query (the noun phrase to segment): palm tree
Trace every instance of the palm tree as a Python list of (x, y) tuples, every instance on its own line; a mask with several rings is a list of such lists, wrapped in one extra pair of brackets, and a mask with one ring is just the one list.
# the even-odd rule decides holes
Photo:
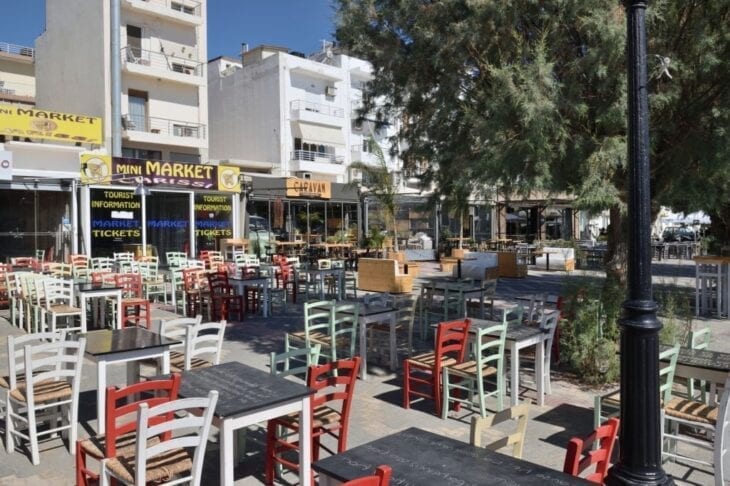
[(350, 168), (359, 169), (363, 174), (363, 181), (351, 183), (375, 198), (382, 210), (386, 229), (392, 230), (395, 251), (398, 251), (398, 246), (395, 217), (397, 189), (393, 172), (389, 171), (388, 165), (380, 145), (371, 137), (367, 141), (377, 161), (377, 164), (371, 164), (360, 161), (355, 161), (350, 164)]
[(464, 220), (468, 214), (470, 203), (470, 199), (473, 189), (473, 182), (463, 177), (459, 177), (451, 182), (448, 188), (442, 188), (442, 193), (446, 194), (443, 204), (446, 211), (453, 217), (458, 218), (459, 226), (459, 235), (458, 248), (463, 249), (464, 224)]

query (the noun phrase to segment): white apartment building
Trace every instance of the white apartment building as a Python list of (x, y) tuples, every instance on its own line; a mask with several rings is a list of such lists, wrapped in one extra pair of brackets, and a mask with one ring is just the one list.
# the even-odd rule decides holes
[[(119, 32), (120, 38), (121, 80), (122, 155), (126, 157), (185, 162), (208, 162), (208, 119), (205, 62), (207, 56), (206, 0), (119, 0), (121, 4)], [(103, 118), (105, 145), (111, 152), (112, 122), (111, 37), (115, 30), (111, 28), (111, 2), (95, 0), (46, 1), (46, 29), (36, 42), (37, 104), (45, 109), (64, 112), (80, 113)]]
[(31, 106), (35, 104), (35, 53), (33, 48), (0, 42), (0, 103), (26, 105)]
[(355, 161), (377, 163), (369, 146), (371, 139), (381, 145), (391, 170), (399, 170), (397, 161), (388, 155), (387, 137), (393, 134), (396, 127), (391, 125), (377, 130), (374, 123), (357, 121), (363, 86), (373, 76), (369, 62), (338, 53), (326, 44), (321, 52), (309, 58), (281, 47), (259, 46), (243, 54), (243, 60), (226, 57), (215, 58), (208, 63), (208, 101), (210, 112), (210, 155), (212, 159), (238, 165), (247, 171), (268, 173), (278, 176), (346, 183), (360, 176), (356, 171), (349, 171), (349, 165)]

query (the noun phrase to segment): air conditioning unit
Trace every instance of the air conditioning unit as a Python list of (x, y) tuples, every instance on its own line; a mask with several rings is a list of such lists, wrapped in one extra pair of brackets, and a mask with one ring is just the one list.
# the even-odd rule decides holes
[(326, 86), (325, 91), (326, 96), (335, 96), (337, 91), (336, 87), (334, 86)]
[(230, 65), (221, 71), (221, 77), (226, 77), (232, 74), (237, 70), (237, 66), (235, 65)]
[(311, 172), (303, 171), (299, 171), (295, 173), (296, 176), (301, 179), (312, 179), (312, 174)]
[(350, 169), (349, 173), (350, 177), (350, 182), (361, 181), (362, 181), (363, 175), (362, 170), (358, 169)]

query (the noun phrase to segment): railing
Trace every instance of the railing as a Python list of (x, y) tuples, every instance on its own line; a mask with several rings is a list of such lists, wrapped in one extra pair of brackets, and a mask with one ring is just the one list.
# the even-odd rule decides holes
[(30, 97), (34, 97), (35, 89), (35, 85), (30, 83), (7, 82), (7, 81), (0, 80), (0, 95)]
[(337, 164), (344, 164), (344, 157), (331, 154), (324, 153), (312, 151), (302, 150), (294, 150), (292, 153), (292, 160), (319, 162)]
[(303, 100), (293, 100), (290, 105), (292, 112), (301, 110), (319, 113), (324, 115), (342, 118), (344, 118), (344, 110), (341, 108), (328, 105), (311, 102)]
[(123, 128), (128, 131), (135, 131), (189, 138), (202, 139), (206, 139), (206, 126), (203, 124), (198, 124), (182, 121), (153, 117), (142, 118), (130, 115), (123, 115)]
[(30, 47), (23, 46), (1, 42), (0, 43), (0, 52), (3, 52), (16, 55), (28, 57), (32, 59), (34, 58), (34, 49)]
[(127, 46), (122, 49), (122, 60), (128, 63), (152, 67), (178, 73), (199, 77), (203, 76), (204, 63), (194, 60), (181, 58), (163, 53), (140, 49), (135, 47)]
[(182, 13), (196, 16), (200, 16), (200, 2), (192, 0), (144, 0), (146, 3), (163, 6)]

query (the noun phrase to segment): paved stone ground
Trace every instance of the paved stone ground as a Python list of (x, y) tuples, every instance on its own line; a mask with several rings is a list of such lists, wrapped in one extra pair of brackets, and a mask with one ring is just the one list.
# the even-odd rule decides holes
[[(349, 447), (355, 446), (396, 431), (415, 426), (467, 441), (470, 416), (464, 412), (445, 421), (434, 416), (432, 402), (415, 404), (409, 411), (401, 407), (401, 376), (371, 363), (368, 381), (358, 381), (351, 419)], [(561, 470), (567, 442), (571, 437), (587, 435), (592, 430), (592, 403), (595, 390), (580, 385), (568, 374), (558, 369), (553, 369), (552, 394), (547, 397), (545, 407), (532, 406), (524, 455), (526, 460)], [(267, 369), (269, 352), (282, 350), (284, 332), (301, 327), (301, 310), (290, 306), (289, 312), (266, 319), (259, 317), (232, 324), (227, 332), (222, 361), (238, 360), (261, 369)], [(52, 439), (42, 443), (41, 464), (35, 468), (23, 451), (8, 456), (3, 447), (0, 451), (0, 485), (74, 484), (74, 462), (60, 439)], [(533, 292), (547, 292), (557, 296), (568, 282), (584, 285), (601, 282), (602, 276), (599, 272), (577, 271), (568, 276), (559, 272), (539, 272), (531, 269), (526, 279), (501, 279), (497, 291), (500, 306)], [(259, 429), (248, 432), (246, 457), (236, 469), (236, 484), (245, 485), (263, 484), (263, 432)], [(79, 435), (86, 436), (95, 430), (96, 384), (95, 367), (91, 361), (84, 360)], [(678, 287), (692, 293), (694, 269), (690, 262), (672, 261), (655, 264), (654, 269), (656, 286)], [(712, 485), (710, 468), (670, 463), (664, 466), (676, 479), (679, 484)], [(712, 349), (729, 351), (730, 328), (729, 321), (698, 319), (713, 329)], [(216, 442), (210, 442), (207, 453), (204, 484), (216, 484), (218, 476), (218, 452)], [(7, 335), (21, 333), (0, 317), (0, 363), (7, 363), (5, 339)], [(535, 399), (528, 369), (523, 376), (522, 400)], [(121, 366), (111, 371), (110, 383), (122, 383), (125, 375)], [(423, 275), (438, 273), (435, 264), (430, 263), (421, 266)], [(296, 477), (288, 473), (283, 480), (296, 482)], [(160, 318), (168, 313), (158, 309), (156, 313)], [(699, 452), (705, 457), (710, 458), (709, 452)]]

